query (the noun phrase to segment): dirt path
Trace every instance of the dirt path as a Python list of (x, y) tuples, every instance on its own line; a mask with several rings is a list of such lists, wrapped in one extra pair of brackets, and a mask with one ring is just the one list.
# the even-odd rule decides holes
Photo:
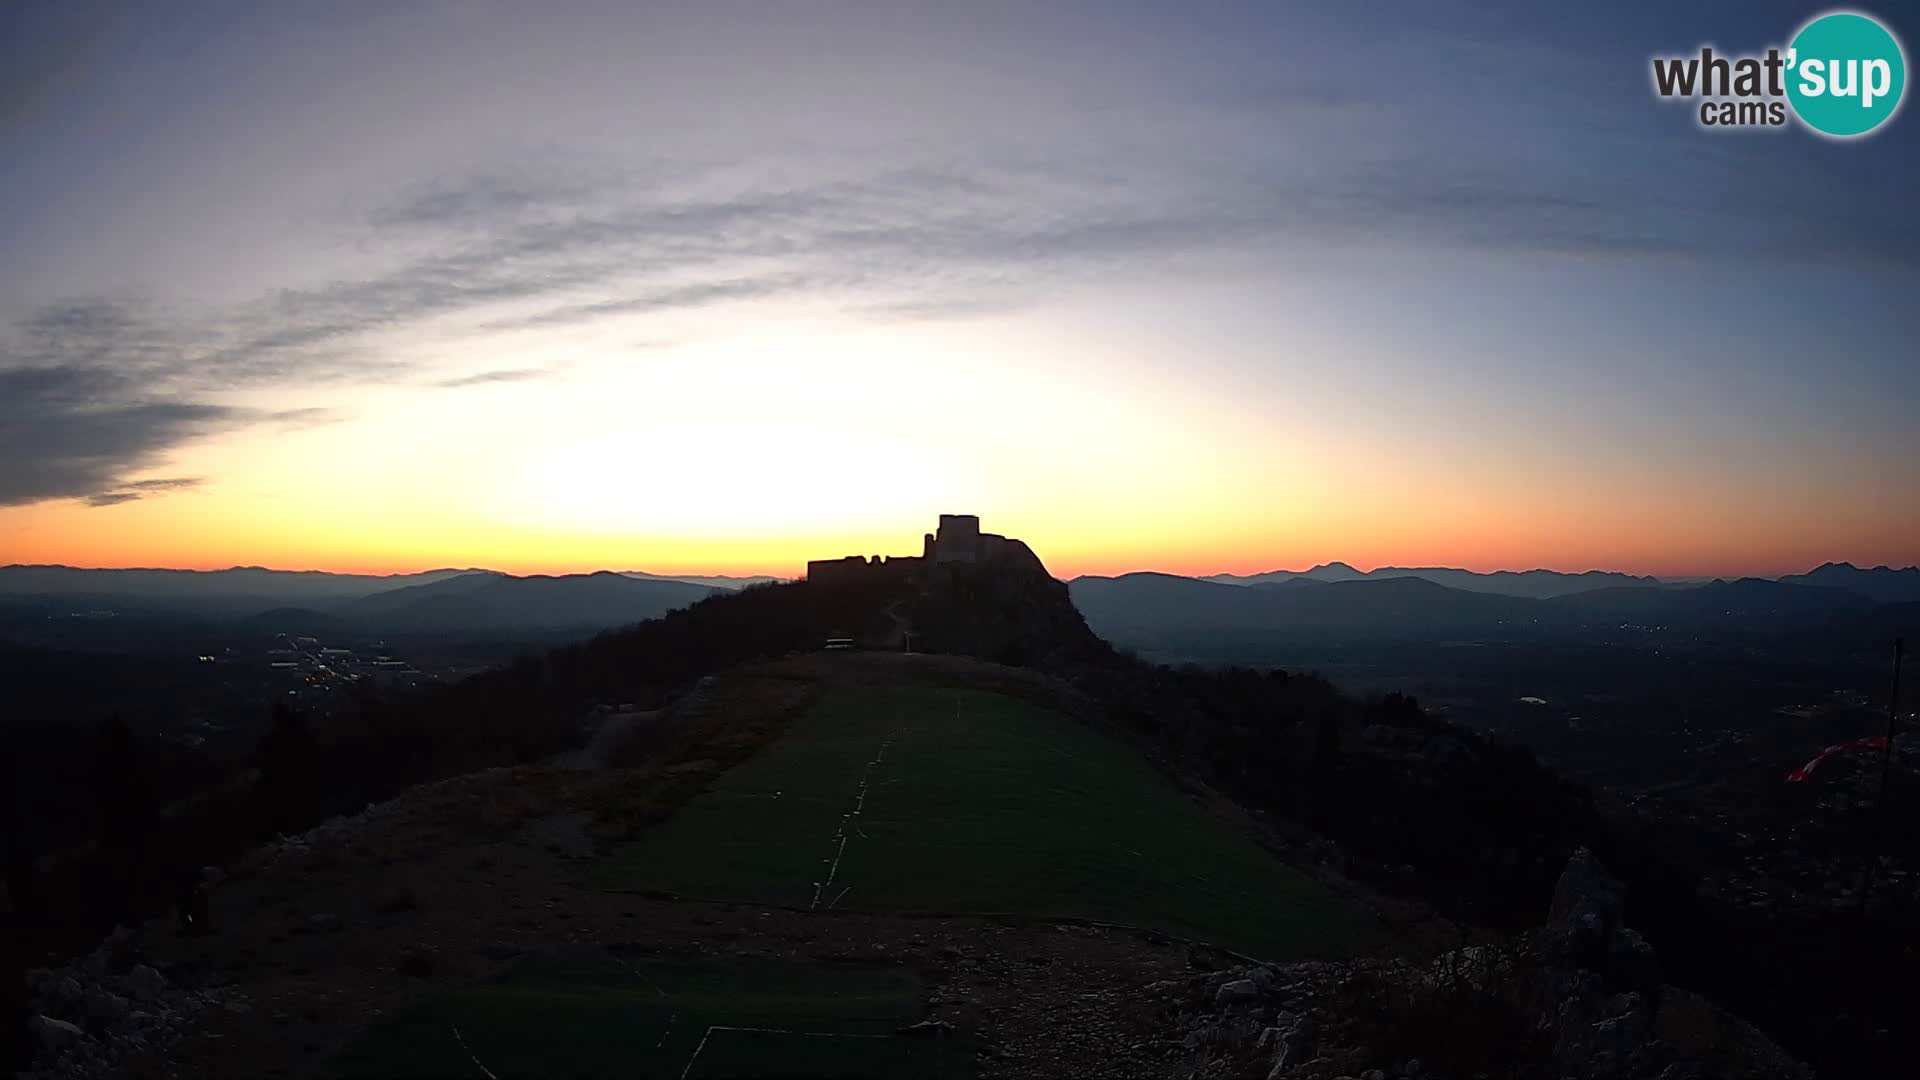
[(583, 746), (557, 755), (552, 759), (551, 764), (559, 768), (594, 770), (604, 770), (612, 766), (615, 753), (642, 728), (661, 722), (662, 714), (658, 711), (611, 712), (602, 717)]

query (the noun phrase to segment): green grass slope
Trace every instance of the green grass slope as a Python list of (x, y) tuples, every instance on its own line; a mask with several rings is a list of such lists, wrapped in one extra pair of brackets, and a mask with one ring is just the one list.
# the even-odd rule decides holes
[(1166, 781), (1136, 751), (1068, 717), (1015, 698), (972, 687), (836, 684), (780, 738), (719, 777), (708, 790), (601, 862), (599, 880), (606, 887), (803, 908), (922, 912), (993, 912), (1093, 919), (1151, 928), (1277, 960), (1350, 955), (1374, 939), (1374, 922), (1367, 913), (1284, 864)]

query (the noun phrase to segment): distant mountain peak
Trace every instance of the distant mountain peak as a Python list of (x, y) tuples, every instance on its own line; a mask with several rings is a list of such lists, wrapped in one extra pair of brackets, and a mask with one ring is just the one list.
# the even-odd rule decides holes
[(1304, 571), (1279, 570), (1248, 576), (1224, 574), (1203, 579), (1221, 584), (1275, 587), (1299, 587), (1305, 584), (1416, 578), (1463, 591), (1535, 598), (1543, 598), (1617, 585), (1656, 586), (1658, 580), (1610, 571), (1592, 570), (1569, 573), (1540, 569), (1483, 573), (1458, 568), (1379, 566), (1365, 573), (1339, 560), (1323, 563)]
[(1920, 602), (1920, 567), (1893, 568), (1883, 565), (1863, 569), (1850, 562), (1827, 562), (1804, 574), (1788, 575), (1780, 579), (1783, 583), (1841, 588), (1881, 603), (1907, 603)]

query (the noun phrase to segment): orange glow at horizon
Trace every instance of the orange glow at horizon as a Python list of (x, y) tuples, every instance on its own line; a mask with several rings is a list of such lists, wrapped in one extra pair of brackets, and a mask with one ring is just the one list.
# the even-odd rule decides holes
[[(806, 323), (804, 314), (757, 332), (735, 332), (683, 347), (622, 353), (596, 336), (557, 350), (569, 366), (553, 379), (434, 392), (394, 387), (317, 389), (296, 402), (339, 412), (340, 422), (230, 431), (185, 445), (146, 475), (202, 478), (200, 485), (101, 508), (73, 500), (0, 508), (0, 562), (213, 569), (241, 565), (383, 574), (462, 566), (532, 574), (634, 569), (653, 573), (800, 576), (808, 558), (915, 553), (940, 512), (978, 513), (985, 529), (1026, 540), (1058, 577), (1150, 570), (1197, 575), (1304, 569), (1317, 563), (1507, 569), (1605, 570), (1675, 576), (1781, 575), (1831, 561), (1905, 565), (1920, 557), (1920, 506), (1901, 475), (1845, 468), (1872, 447), (1715, 446), (1688, 432), (1657, 442), (1569, 440), (1553, 416), (1516, 413), (1474, 399), (1397, 401), (1386, 387), (1357, 406), (1346, 386), (1262, 396), (1225, 381), (1202, 379), (1117, 335), (1093, 344), (1044, 321), (921, 329)], [(519, 367), (522, 342), (477, 342), (469, 364)]]
[[(1914, 546), (1876, 540), (1873, 521), (1862, 521), (1853, 542), (1833, 545), (1834, 533), (1748, 522), (1757, 541), (1744, 551), (1728, 551), (1714, 520), (1615, 522), (1606, 530), (1578, 520), (1429, 519), (1418, 535), (1394, 534), (1368, 515), (1338, 515), (1325, 522), (1209, 521), (1189, 518), (1193, 531), (1129, 526), (1115, 519), (1090, 529), (1077, 527), (1073, 515), (948, 503), (904, 510), (887, 522), (774, 524), (757, 534), (693, 533), (651, 538), (505, 526), (413, 523), (403, 532), (316, 527), (311, 517), (295, 512), (176, 514), (163, 499), (102, 508), (70, 504), (42, 505), (0, 542), (0, 563), (58, 563), (88, 567), (158, 567), (209, 570), (241, 565), (379, 575), (471, 567), (521, 574), (557, 574), (626, 569), (671, 574), (800, 577), (808, 560), (853, 554), (912, 555), (940, 512), (980, 512), (984, 528), (1026, 540), (1058, 578), (1151, 571), (1197, 576), (1303, 569), (1338, 560), (1364, 571), (1383, 566), (1447, 566), (1477, 571), (1547, 569), (1569, 572), (1597, 569), (1661, 576), (1773, 576), (1804, 571), (1824, 561), (1909, 565)], [(28, 517), (17, 509), (0, 512), (0, 519)]]

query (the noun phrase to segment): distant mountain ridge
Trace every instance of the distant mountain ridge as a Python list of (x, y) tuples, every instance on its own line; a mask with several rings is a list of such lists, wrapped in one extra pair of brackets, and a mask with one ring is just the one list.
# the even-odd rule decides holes
[(1618, 572), (1591, 570), (1575, 574), (1546, 570), (1478, 572), (1445, 567), (1380, 567), (1366, 573), (1339, 561), (1318, 565), (1303, 571), (1280, 570), (1251, 575), (1218, 574), (1199, 579), (1217, 583), (1252, 587), (1273, 586), (1297, 587), (1301, 583), (1325, 583), (1345, 581), (1416, 578), (1464, 591), (1542, 599), (1615, 586), (1661, 587), (1664, 583), (1657, 578), (1636, 576)]
[(472, 569), (440, 569), (408, 574), (380, 575), (340, 574), (322, 571), (292, 571), (243, 566), (208, 571), (153, 568), (102, 569), (17, 564), (0, 567), (0, 595), (113, 594), (150, 599), (277, 596), (286, 601), (300, 601), (355, 598), (378, 591), (427, 583), (476, 572)]
[[(1249, 575), (1218, 574), (1194, 578), (1208, 582), (1246, 587), (1297, 587), (1307, 584), (1414, 577), (1459, 590), (1544, 599), (1614, 588), (1648, 588), (1683, 589), (1725, 581), (1719, 578), (1638, 576), (1614, 571), (1591, 570), (1575, 573), (1545, 570), (1477, 572), (1457, 568), (1384, 566), (1364, 572), (1337, 560), (1300, 571), (1279, 570)], [(1860, 568), (1849, 562), (1828, 562), (1806, 573), (1770, 578), (1747, 578), (1787, 584), (1845, 589), (1877, 603), (1920, 603), (1920, 566)]]
[(1313, 581), (1296, 574), (1297, 585), (1243, 587), (1165, 574), (1130, 574), (1112, 578), (1080, 577), (1069, 583), (1072, 599), (1095, 632), (1121, 646), (1153, 647), (1193, 635), (1250, 634), (1333, 634), (1364, 637), (1425, 638), (1489, 633), (1507, 625), (1530, 624), (1542, 614), (1542, 601), (1454, 589), (1413, 577)]
[(1125, 626), (1185, 626), (1197, 629), (1302, 630), (1390, 628), (1397, 633), (1449, 633), (1468, 628), (1494, 627), (1510, 621), (1527, 623), (1539, 617), (1539, 601), (1451, 588), (1416, 577), (1362, 578), (1304, 583), (1291, 587), (1260, 586), (1245, 588), (1162, 574), (1133, 574), (1112, 578), (1081, 577), (1070, 583), (1073, 600), (1098, 633)]
[(1237, 638), (1285, 636), (1348, 640), (1505, 640), (1636, 627), (1667, 627), (1718, 633), (1801, 629), (1835, 619), (1860, 616), (1883, 606), (1851, 589), (1750, 578), (1691, 586), (1612, 586), (1541, 598), (1455, 588), (1416, 576), (1372, 577), (1317, 582), (1298, 574), (1282, 583), (1240, 586), (1163, 574), (1142, 573), (1110, 577), (1085, 576), (1069, 582), (1072, 598), (1095, 632), (1120, 645), (1149, 648), (1214, 644)]
[(375, 594), (343, 608), (340, 615), (399, 630), (446, 632), (504, 631), (513, 629), (590, 630), (638, 623), (727, 590), (671, 579), (640, 579), (607, 570), (591, 574), (519, 577), (493, 573), (477, 573)]
[(732, 590), (790, 580), (766, 575), (733, 576), (725, 575), (664, 575), (641, 571), (621, 571), (625, 576), (646, 580), (659, 580), (676, 581)]
[[(1859, 619), (1874, 606), (1920, 604), (1920, 568), (1861, 567), (1830, 562), (1803, 574), (1686, 584), (1605, 571), (1572, 574), (1543, 570), (1483, 573), (1455, 569), (1382, 567), (1366, 573), (1336, 561), (1301, 571), (1204, 579), (1148, 573), (1070, 581), (1070, 594), (1096, 632), (1123, 643), (1147, 635), (1229, 632), (1467, 638), (1536, 633), (1607, 624), (1745, 628), (1822, 619)], [(439, 633), (497, 633), (512, 629), (588, 631), (649, 619), (717, 593), (775, 580), (767, 577), (674, 577), (639, 571), (524, 577), (488, 570), (445, 569), (386, 576), (238, 567), (213, 571), (0, 566), (0, 600), (45, 609), (144, 611), (257, 620), (268, 612), (288, 621)]]
[(1829, 562), (1804, 574), (1781, 577), (1782, 582), (1847, 589), (1886, 604), (1920, 602), (1920, 565), (1896, 569), (1883, 565), (1863, 569), (1847, 562)]
[(517, 576), (491, 570), (447, 569), (384, 576), (240, 567), (210, 571), (154, 569), (85, 569), (60, 566), (0, 566), (0, 601), (47, 610), (106, 610), (245, 621), (250, 625), (284, 624), (309, 629), (319, 626), (440, 633), (498, 633), (512, 630), (591, 631), (649, 619), (721, 591), (736, 591), (754, 579), (718, 579), (723, 585), (635, 572)]
[[(154, 601), (182, 601), (189, 607), (209, 600), (266, 601), (260, 609), (360, 599), (381, 592), (426, 585), (470, 575), (515, 576), (484, 568), (447, 568), (387, 575), (339, 573), (315, 570), (277, 570), (252, 565), (213, 570), (157, 568), (84, 568), (53, 564), (13, 564), (0, 567), (0, 596), (120, 597)], [(684, 583), (729, 589), (778, 580), (772, 577), (678, 576), (626, 570), (619, 575), (634, 579)]]

